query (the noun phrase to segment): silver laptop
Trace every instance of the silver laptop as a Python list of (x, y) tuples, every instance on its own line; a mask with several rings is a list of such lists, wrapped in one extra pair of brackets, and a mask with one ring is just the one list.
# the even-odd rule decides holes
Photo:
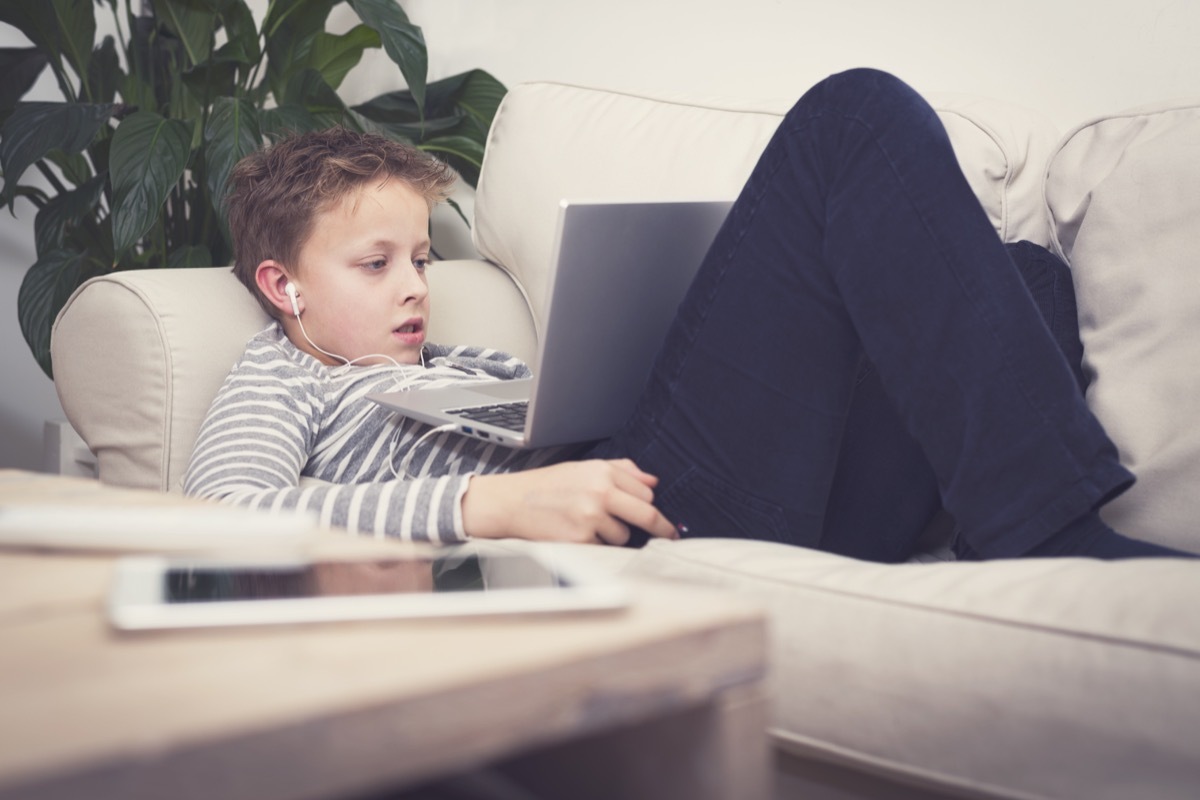
[(730, 207), (731, 201), (675, 202), (561, 202), (542, 336), (532, 379), (475, 383), (443, 388), (372, 394), (369, 399), (402, 414), (433, 425), (454, 425), (459, 432), (510, 447), (543, 447), (601, 439), (616, 432), (633, 411), (675, 312)]

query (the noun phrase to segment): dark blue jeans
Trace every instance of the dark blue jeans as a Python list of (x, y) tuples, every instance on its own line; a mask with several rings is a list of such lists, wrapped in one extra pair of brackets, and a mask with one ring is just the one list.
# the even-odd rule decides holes
[(1019, 556), (1128, 486), (1133, 476), (1119, 464), (1115, 448), (1085, 404), (1076, 378), (1013, 261), (963, 177), (941, 122), (921, 96), (889, 74), (857, 70), (830, 77), (810, 90), (785, 117), (729, 214), (674, 321), (640, 404), (624, 429), (592, 450), (595, 456), (626, 456), (661, 478), (655, 500), (666, 516), (692, 536), (735, 536), (775, 540), (887, 562), (907, 558), (929, 519), (942, 507), (954, 516), (966, 545), (985, 558)]

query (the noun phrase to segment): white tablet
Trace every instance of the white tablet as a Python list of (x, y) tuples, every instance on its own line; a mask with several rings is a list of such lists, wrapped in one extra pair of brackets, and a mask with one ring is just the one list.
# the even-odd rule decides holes
[(97, 551), (198, 553), (220, 550), (257, 550), (299, 555), (310, 546), (318, 534), (317, 517), (312, 513), (287, 511), (269, 513), (237, 507), (208, 504), (126, 506), (100, 505), (52, 506), (44, 503), (0, 507), (0, 547)]
[(353, 620), (612, 610), (627, 604), (625, 587), (607, 575), (558, 558), (549, 560), (530, 552), (486, 549), (469, 544), (442, 549), (433, 554), (349, 560), (232, 560), (126, 557), (117, 562), (108, 603), (109, 618), (115, 627), (126, 630), (344, 621)]

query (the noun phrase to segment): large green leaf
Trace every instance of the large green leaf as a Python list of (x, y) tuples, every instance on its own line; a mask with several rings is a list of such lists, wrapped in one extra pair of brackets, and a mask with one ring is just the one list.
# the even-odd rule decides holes
[(466, 136), (444, 136), (425, 140), (418, 145), (420, 149), (433, 152), (453, 166), (467, 183), (473, 187), (477, 185), (484, 152), (483, 144), (477, 139)]
[[(199, 69), (183, 74), (180, 82), (186, 89), (187, 101), (185, 105), (195, 104), (196, 110), (192, 113), (199, 118), (203, 116), (203, 107), (210, 106), (218, 98), (238, 95), (237, 86), (238, 69), (241, 65), (234, 61), (220, 61), (212, 60)], [(184, 117), (191, 116), (186, 113), (176, 113), (171, 116)]]
[(324, 124), (306, 108), (302, 106), (289, 104), (261, 111), (259, 119), (261, 131), (265, 136), (273, 136), (288, 135), (317, 130), (328, 126)]
[[(454, 132), (475, 137), (483, 142), (499, 105), (507, 90), (504, 86), (486, 71), (476, 69), (430, 83), (427, 88), (425, 111), (425, 137), (452, 130), (462, 124)], [(404, 130), (409, 136), (421, 129), (421, 119), (414, 99), (408, 90), (397, 90), (380, 95), (362, 104), (354, 106), (354, 110), (377, 122), (386, 123), (392, 130)]]
[(238, 161), (261, 146), (262, 136), (256, 110), (250, 102), (243, 99), (219, 98), (215, 103), (204, 132), (205, 145), (204, 154), (207, 171), (207, 182), (212, 204), (215, 209), (222, 210), (228, 176)]
[(186, 245), (170, 253), (167, 263), (168, 268), (209, 267), (214, 266), (214, 261), (209, 249), (203, 245)]
[(19, 324), (23, 335), (35, 358), (48, 377), (53, 377), (50, 353), (51, 333), (54, 319), (74, 290), (79, 284), (87, 266), (87, 257), (84, 253), (65, 250), (55, 250), (39, 258), (30, 268), (23, 279), (17, 298)]
[[(363, 104), (354, 107), (355, 109), (377, 121), (393, 123), (419, 123), (422, 115), (410, 90), (402, 89), (379, 95)], [(470, 73), (462, 73), (427, 84), (426, 88), (425, 105), (425, 117), (441, 117), (454, 115), (457, 95), (464, 89)]]
[(395, 0), (347, 0), (361, 20), (379, 32), (385, 50), (393, 62), (399, 66), (419, 109), (423, 112), (424, 107), (428, 66), (428, 53), (421, 29), (409, 22), (407, 16)]
[[(398, 90), (379, 95), (366, 102), (352, 107), (357, 111), (379, 122), (399, 124), (415, 124), (419, 122), (421, 115), (411, 94), (406, 90)], [(429, 88), (431, 92), (436, 84), (431, 84)]]
[(49, 197), (45, 191), (38, 187), (26, 185), (15, 188), (15, 197), (23, 197), (27, 199), (36, 207), (41, 208), (49, 201)]
[(0, 48), (0, 125), (5, 120), (10, 112), (36, 81), (47, 63), (48, 57), (42, 50), (32, 48)]
[[(0, 4), (0, 22), (8, 23), (19, 30), (37, 47), (41, 49), (56, 63), (64, 56), (79, 75), (85, 75), (95, 36), (95, 16), (92, 0), (3, 0)], [(69, 88), (64, 86), (64, 94), (70, 96)]]
[(457, 105), (468, 112), (475, 121), (478, 130), (485, 139), (500, 105), (507, 92), (506, 87), (491, 74), (481, 69), (477, 69), (466, 73), (466, 79), (461, 90), (456, 96), (455, 100)]
[(149, 230), (158, 218), (168, 194), (183, 174), (189, 158), (194, 126), (190, 121), (166, 119), (152, 112), (140, 111), (122, 121), (113, 136), (109, 166), (113, 191), (112, 226), (115, 254), (119, 258)]
[(294, 100), (286, 96), (286, 88), (296, 73), (308, 67), (312, 45), (316, 36), (324, 31), (326, 20), (332, 7), (342, 0), (295, 0), (288, 2), (272, 0), (264, 24), (266, 33), (267, 65), (266, 83), (274, 94), (278, 105), (290, 103)]
[(74, 186), (78, 186), (90, 179), (93, 175), (90, 164), (85, 156), (79, 153), (67, 154), (59, 150), (54, 150), (47, 154), (46, 160), (58, 168), (64, 178)]
[(474, 187), (477, 183), (487, 134), (506, 89), (499, 81), (483, 70), (473, 70), (429, 84), (426, 99), (426, 115), (423, 121), (418, 120), (415, 101), (409, 91), (401, 90), (383, 94), (352, 109), (372, 121), (393, 137), (418, 143), (423, 148), (435, 151), (458, 171), (466, 183)]
[(259, 34), (251, 11), (243, 0), (215, 0), (215, 8), (221, 18), (227, 39), (214, 56), (215, 61), (233, 61), (243, 65), (252, 65), (258, 62), (261, 53), (259, 42)]
[(291, 99), (291, 104), (300, 104), (319, 121), (321, 127), (330, 127), (345, 122), (346, 110), (344, 103), (333, 88), (329, 86), (322, 75), (315, 69), (309, 68), (302, 71), (292, 78), (285, 92), (287, 97)]
[(57, 28), (52, 4), (44, 0), (8, 0), (0, 4), (0, 22), (6, 23), (16, 28), (22, 33), (36, 46), (45, 50), (52, 55), (59, 55)]
[(108, 104), (65, 103), (59, 102), (18, 103), (0, 131), (0, 168), (4, 176), (3, 201), (11, 202), (16, 186), (26, 170), (52, 150), (59, 149), (68, 154), (80, 152), (87, 146), (106, 123), (116, 106)]
[(99, 205), (107, 178), (107, 174), (100, 174), (71, 191), (62, 193), (52, 198), (39, 211), (35, 218), (34, 229), (37, 254), (46, 254), (54, 250), (63, 248), (68, 230), (81, 224), (84, 219), (92, 216)]
[(106, 36), (100, 45), (94, 50), (91, 58), (87, 77), (88, 95), (94, 102), (111, 103), (115, 98), (118, 85), (124, 74), (121, 68), (113, 36)]
[(369, 121), (372, 129), (379, 130), (392, 138), (415, 144), (427, 139), (455, 132), (464, 122), (464, 115), (460, 113), (447, 117), (426, 118), (424, 124), (414, 123), (391, 123), (379, 121), (372, 115), (363, 113), (358, 106), (349, 111), (361, 119)]
[(358, 25), (343, 35), (335, 35), (322, 32), (318, 33), (313, 40), (310, 55), (311, 66), (319, 71), (329, 85), (335, 89), (339, 87), (346, 74), (360, 62), (364, 50), (368, 48), (378, 48), (381, 43), (380, 35), (372, 28), (366, 25)]
[(268, 39), (275, 37), (284, 28), (291, 28), (299, 37), (305, 37), (324, 29), (330, 10), (343, 0), (271, 0), (263, 26)]
[(186, 70), (209, 60), (219, 19), (208, 0), (154, 0), (154, 9), (157, 16), (180, 41), (187, 58)]
[(95, 38), (96, 28), (95, 12), (92, 0), (51, 0), (59, 34), (62, 51), (79, 76), (86, 76)]
[(465, 160), (477, 167), (482, 166), (483, 147), (477, 140), (463, 136), (447, 136), (433, 138), (421, 143), (419, 147), (424, 150), (450, 155)]

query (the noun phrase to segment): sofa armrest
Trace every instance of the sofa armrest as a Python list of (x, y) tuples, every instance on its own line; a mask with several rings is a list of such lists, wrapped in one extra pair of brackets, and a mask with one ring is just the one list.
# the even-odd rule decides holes
[(105, 483), (166, 491), (178, 489), (197, 430), (215, 393), (249, 337), (266, 325), (268, 318), (228, 269), (180, 269), (121, 272), (89, 280), (72, 295), (55, 321), (51, 346), (56, 388), (67, 417), (96, 456), (99, 476)]

